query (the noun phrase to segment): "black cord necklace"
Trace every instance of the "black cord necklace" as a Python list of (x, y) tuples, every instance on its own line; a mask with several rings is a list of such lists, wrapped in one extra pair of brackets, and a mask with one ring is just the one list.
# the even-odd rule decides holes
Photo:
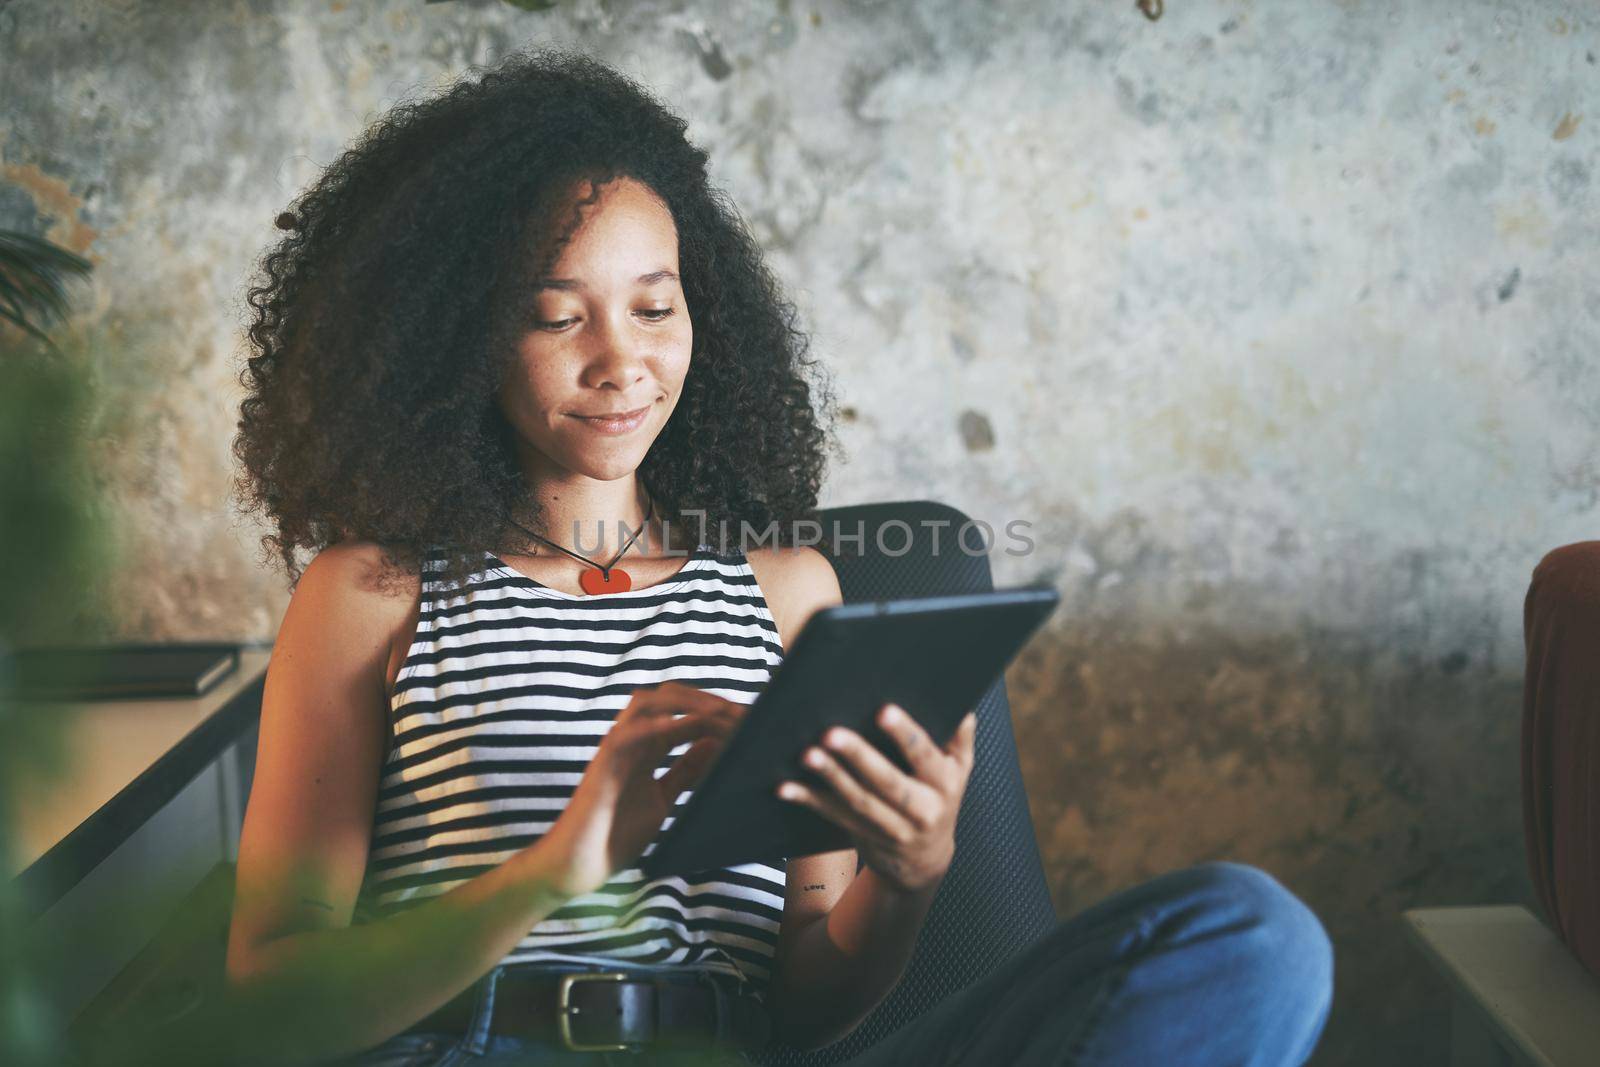
[(555, 543), (508, 518), (511, 523), (526, 534), (586, 564), (591, 568), (580, 573), (580, 585), (584, 592), (591, 595), (629, 591), (631, 587), (631, 577), (628, 572), (614, 565), (647, 527), (653, 515), (653, 497), (648, 503), (646, 515), (640, 528), (634, 532), (608, 564), (601, 564)]

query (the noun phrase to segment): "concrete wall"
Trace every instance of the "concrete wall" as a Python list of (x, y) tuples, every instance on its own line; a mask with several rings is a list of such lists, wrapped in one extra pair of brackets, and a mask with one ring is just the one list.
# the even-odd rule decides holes
[(255, 529), (235, 528), (226, 507), (244, 279), (278, 209), (393, 99), (538, 38), (582, 46), (652, 83), (683, 112), (800, 301), (852, 414), (826, 503), (933, 496), (991, 522), (1032, 521), (1034, 552), (993, 557), (998, 583), (1053, 579), (1065, 607), (1009, 678), (1041, 846), (1063, 912), (1177, 865), (1225, 857), (1265, 866), (1317, 907), (1338, 944), (1338, 1003), (1318, 1063), (1427, 1064), (1443, 1056), (1444, 996), (1406, 948), (1397, 913), (1410, 905), (1527, 900), (1516, 784), (1521, 600), (1532, 566), (1549, 547), (1597, 535), (1600, 476), (1600, 214), (1595, 186), (1600, 115), (1600, 15), (1581, 2), (1174, 0), (1154, 23), (1127, 2), (569, 3), (535, 14), (500, 3), (171, 3), (15, 0), (0, 4), (0, 223), (45, 233), (98, 261), (97, 281), (74, 328), (109, 401), (93, 430), (124, 533), (120, 635), (270, 637), (285, 602), (277, 579), (255, 568)]

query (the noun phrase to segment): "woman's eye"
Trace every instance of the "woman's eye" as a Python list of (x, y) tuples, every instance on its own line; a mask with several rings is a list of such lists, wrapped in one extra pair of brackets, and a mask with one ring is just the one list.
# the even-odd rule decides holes
[[(651, 322), (661, 322), (675, 313), (675, 308), (668, 307), (660, 309), (644, 309), (638, 313)], [(536, 327), (543, 330), (559, 330), (578, 320), (573, 318), (551, 321), (535, 321)]]

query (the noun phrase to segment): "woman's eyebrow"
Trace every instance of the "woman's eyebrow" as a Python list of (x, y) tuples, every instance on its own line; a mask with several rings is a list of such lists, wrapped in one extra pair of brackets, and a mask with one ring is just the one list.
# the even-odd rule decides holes
[[(536, 289), (579, 290), (587, 288), (583, 282), (577, 279), (563, 278), (545, 278), (537, 283)], [(678, 280), (680, 275), (669, 269), (663, 268), (637, 277), (636, 282), (642, 285), (652, 285), (668, 279)]]

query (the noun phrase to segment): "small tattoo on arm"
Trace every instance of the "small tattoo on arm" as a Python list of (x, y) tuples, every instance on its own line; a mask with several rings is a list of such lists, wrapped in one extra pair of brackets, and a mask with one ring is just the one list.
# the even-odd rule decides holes
[(814, 883), (812, 884), (808, 884), (803, 887), (805, 891), (813, 891), (822, 890), (826, 888), (825, 884), (821, 883)]

